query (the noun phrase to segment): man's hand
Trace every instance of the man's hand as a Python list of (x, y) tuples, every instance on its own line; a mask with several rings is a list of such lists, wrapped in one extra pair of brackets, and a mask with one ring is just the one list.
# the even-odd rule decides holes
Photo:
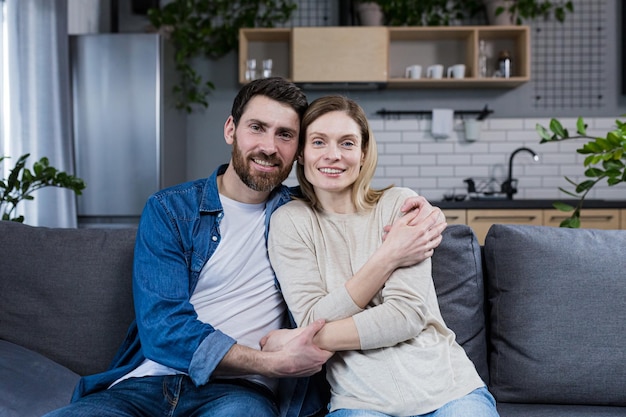
[(313, 338), (325, 324), (325, 320), (319, 319), (305, 327), (296, 329), (282, 329), (273, 331), (269, 333), (261, 339), (260, 344), (262, 352), (270, 354), (270, 360), (275, 359), (272, 368), (275, 377), (292, 376), (292, 377), (309, 376), (319, 372), (328, 359), (332, 356), (333, 352), (322, 350), (313, 343)]
[[(437, 207), (433, 207), (423, 196), (415, 196), (407, 199), (400, 210), (405, 214), (390, 226), (385, 226), (384, 231), (383, 241), (396, 247), (399, 252), (404, 254), (399, 266), (409, 266), (420, 262), (432, 256), (436, 247), (441, 243), (442, 233), (447, 225), (443, 212)], [(394, 240), (388, 243), (387, 240)]]
[[(445, 222), (445, 216), (440, 208), (432, 206), (424, 196), (414, 196), (406, 199), (401, 209), (402, 213), (406, 214), (412, 211), (417, 211), (418, 213), (411, 225), (415, 225), (424, 220), (433, 212), (438, 213), (435, 217), (437, 226)], [(441, 230), (445, 229), (445, 227)]]

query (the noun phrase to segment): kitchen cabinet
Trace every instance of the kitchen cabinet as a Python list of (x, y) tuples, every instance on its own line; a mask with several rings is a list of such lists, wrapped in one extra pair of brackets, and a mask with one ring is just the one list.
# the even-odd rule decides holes
[[(525, 224), (558, 227), (563, 220), (568, 217), (568, 214), (554, 209), (469, 209), (465, 210), (459, 209), (445, 209), (444, 212), (447, 216), (449, 212), (454, 212), (455, 223), (468, 224), (474, 231), (480, 244), (484, 244), (484, 240), (489, 229), (494, 224)], [(581, 228), (606, 229), (611, 230), (626, 229), (626, 209), (618, 209), (586, 208), (581, 211)], [(463, 217), (462, 211), (466, 211), (465, 222), (461, 221)], [(454, 224), (450, 220), (448, 224)]]
[[(580, 214), (581, 228), (606, 229), (611, 230), (620, 229), (620, 210), (614, 209), (587, 209), (583, 208)], [(569, 214), (555, 209), (546, 209), (544, 212), (544, 225), (558, 227), (563, 220), (570, 217)]]
[(292, 36), (292, 67), (291, 76), (294, 82), (302, 83), (363, 82), (386, 82), (388, 77), (387, 72), (388, 31), (383, 27), (298, 27), (293, 29)]
[[(239, 83), (246, 83), (247, 60), (255, 59), (259, 69), (263, 60), (272, 59), (273, 63), (272, 75), (282, 76), (298, 83), (366, 83), (394, 88), (425, 88), (430, 87), (483, 88), (488, 87), (513, 88), (530, 80), (530, 38), (528, 26), (462, 26), (440, 27), (366, 27), (355, 26), (349, 27), (244, 28), (239, 31)], [(493, 68), (499, 51), (508, 50), (512, 57), (512, 76), (508, 78), (478, 77), (478, 43), (484, 39), (492, 58), (488, 65)], [(465, 64), (466, 77), (458, 79), (445, 77), (447, 68), (457, 64)], [(444, 78), (438, 79), (426, 78), (427, 67), (434, 64), (444, 65)], [(421, 65), (423, 75), (418, 79), (405, 78), (405, 68), (411, 65)]]
[(444, 209), (443, 212), (446, 218), (446, 222), (449, 224), (467, 224), (467, 217), (466, 210), (460, 209)]
[(242, 84), (246, 82), (247, 61), (251, 59), (255, 60), (257, 64), (257, 71), (262, 68), (262, 61), (266, 59), (272, 59), (273, 64), (272, 75), (290, 79), (291, 77), (291, 63), (290, 59), (291, 39), (291, 29), (283, 28), (257, 28), (253, 29), (240, 29), (239, 36), (239, 82)]
[[(388, 87), (411, 87), (515, 87), (530, 80), (530, 41), (529, 28), (525, 26), (452, 26), (448, 27), (388, 27), (390, 42), (389, 58), (390, 72)], [(427, 67), (434, 64), (440, 64), (447, 68), (457, 64), (464, 64), (466, 68), (465, 78), (461, 79), (446, 78), (436, 79), (426, 78), (425, 73)], [(512, 76), (508, 78), (496, 78), (491, 76), (497, 62), (498, 52), (508, 50), (512, 57)], [(484, 41), (490, 57), (488, 61), (488, 77), (480, 78), (478, 74), (479, 48), (480, 39)], [(405, 67), (416, 64), (422, 66), (422, 77), (418, 79), (405, 79)]]
[(483, 245), (489, 228), (494, 224), (513, 224), (536, 225), (543, 225), (543, 210), (539, 209), (507, 209), (503, 210), (491, 209), (467, 209), (467, 223), (474, 231), (480, 244)]

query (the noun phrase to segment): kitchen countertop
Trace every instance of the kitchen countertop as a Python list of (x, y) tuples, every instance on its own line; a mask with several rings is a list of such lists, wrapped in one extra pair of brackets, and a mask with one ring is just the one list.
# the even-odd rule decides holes
[[(579, 200), (557, 199), (515, 199), (511, 200), (501, 199), (493, 199), (477, 200), (468, 199), (460, 201), (431, 201), (431, 204), (442, 209), (554, 209), (553, 202), (561, 202), (576, 206)], [(584, 201), (582, 208), (612, 209), (615, 208), (626, 208), (626, 201), (622, 200), (607, 200), (592, 199)]]

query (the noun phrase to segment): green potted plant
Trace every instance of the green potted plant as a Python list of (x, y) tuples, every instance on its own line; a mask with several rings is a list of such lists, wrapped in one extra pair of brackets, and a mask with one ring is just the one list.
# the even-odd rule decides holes
[(177, 108), (192, 112), (195, 105), (208, 107), (208, 95), (216, 87), (210, 80), (206, 80), (192, 67), (192, 59), (199, 57), (218, 59), (237, 47), (239, 29), (245, 27), (272, 27), (277, 24), (286, 22), (297, 7), (293, 0), (243, 0), (235, 2), (228, 0), (174, 0), (159, 8), (148, 9), (148, 17), (152, 25), (161, 33), (172, 42), (175, 50), (175, 66), (180, 78), (173, 90)]
[(374, 3), (379, 5), (384, 17), (384, 24), (390, 26), (448, 26), (478, 12), (482, 6), (480, 0), (373, 0), (365, 2), (359, 2), (359, 4), (368, 3)]
[(541, 18), (548, 19), (554, 17), (558, 22), (563, 22), (568, 12), (573, 12), (574, 8), (572, 0), (485, 0), (485, 6), (488, 20), (493, 24), (500, 25), (521, 25), (526, 21)]
[[(1, 220), (8, 220), (22, 223), (24, 220), (24, 216), (15, 216), (14, 212), (17, 206), (22, 200), (34, 200), (33, 193), (39, 189), (52, 186), (70, 189), (76, 193), (76, 195), (81, 195), (85, 185), (84, 181), (77, 177), (58, 170), (49, 164), (48, 158), (44, 157), (34, 163), (32, 170), (26, 168), (26, 162), (30, 154), (25, 154), (20, 157), (6, 179), (0, 179), (0, 212), (3, 214)], [(0, 163), (9, 157), (1, 156)]]
[(587, 179), (577, 183), (568, 177), (564, 177), (574, 188), (573, 192), (559, 187), (560, 191), (579, 200), (575, 206), (559, 202), (553, 204), (556, 209), (566, 212), (571, 212), (571, 216), (560, 223), (561, 227), (579, 228), (580, 224), (580, 213), (585, 199), (590, 190), (597, 184), (604, 180), (611, 186), (626, 182), (626, 123), (616, 119), (617, 128), (607, 133), (605, 137), (592, 137), (587, 134), (583, 118), (578, 118), (576, 126), (576, 135), (571, 136), (557, 119), (551, 119), (548, 129), (538, 123), (536, 129), (542, 139), (540, 143), (555, 142), (564, 140), (581, 139), (586, 140), (582, 147), (578, 148), (577, 152), (586, 156), (583, 163), (585, 168), (584, 174)]

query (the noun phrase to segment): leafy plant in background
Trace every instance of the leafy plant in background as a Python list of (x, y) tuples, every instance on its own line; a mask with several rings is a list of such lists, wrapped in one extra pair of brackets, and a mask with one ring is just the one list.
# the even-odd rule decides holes
[(589, 140), (576, 151), (586, 156), (584, 160), (584, 174), (587, 179), (578, 183), (565, 176), (565, 178), (574, 188), (574, 192), (558, 187), (561, 191), (578, 199), (578, 204), (574, 206), (560, 202), (553, 203), (556, 209), (566, 212), (572, 212), (570, 217), (561, 222), (560, 227), (578, 228), (580, 224), (580, 213), (585, 198), (591, 189), (602, 180), (606, 179), (608, 185), (613, 186), (626, 181), (626, 123), (616, 119), (616, 129), (608, 132), (605, 137), (592, 137), (587, 135), (586, 126), (582, 118), (578, 118), (576, 126), (578, 134), (572, 137), (557, 119), (550, 120), (549, 130), (538, 123), (536, 129), (542, 139), (540, 143), (577, 139), (584, 139)]
[(496, 16), (506, 12), (513, 16), (516, 24), (520, 25), (527, 20), (533, 20), (540, 17), (547, 19), (553, 16), (558, 21), (562, 23), (565, 19), (567, 13), (574, 10), (573, 2), (570, 0), (560, 0), (556, 1), (542, 0), (515, 0), (507, 1), (505, 0), (502, 6), (498, 6), (495, 10)]
[(173, 88), (177, 108), (191, 113), (195, 104), (208, 108), (208, 95), (216, 86), (209, 80), (205, 80), (192, 66), (192, 59), (203, 56), (212, 59), (218, 59), (237, 47), (239, 29), (246, 27), (272, 27), (276, 24), (286, 22), (297, 7), (293, 0), (174, 0), (160, 8), (152, 8), (147, 11), (150, 23), (172, 42), (175, 50), (175, 66), (180, 78), (178, 83)]
[[(26, 162), (30, 154), (25, 154), (18, 159), (14, 167), (11, 171), (7, 179), (0, 179), (0, 211), (2, 214), (2, 220), (8, 220), (23, 223), (25, 217), (21, 216), (12, 217), (17, 206), (22, 200), (34, 200), (33, 193), (37, 190), (46, 187), (52, 186), (70, 189), (78, 195), (82, 195), (82, 191), (86, 186), (82, 179), (58, 170), (54, 167), (50, 166), (48, 158), (44, 157), (34, 163), (32, 171), (26, 167)], [(4, 156), (0, 158), (0, 163), (9, 157)]]
[(452, 1), (444, 0), (374, 0), (380, 7), (385, 17), (385, 24), (391, 26), (446, 26), (450, 25), (455, 21), (460, 21), (469, 16), (472, 16), (482, 10), (482, 5), (481, 0), (456, 0)]

